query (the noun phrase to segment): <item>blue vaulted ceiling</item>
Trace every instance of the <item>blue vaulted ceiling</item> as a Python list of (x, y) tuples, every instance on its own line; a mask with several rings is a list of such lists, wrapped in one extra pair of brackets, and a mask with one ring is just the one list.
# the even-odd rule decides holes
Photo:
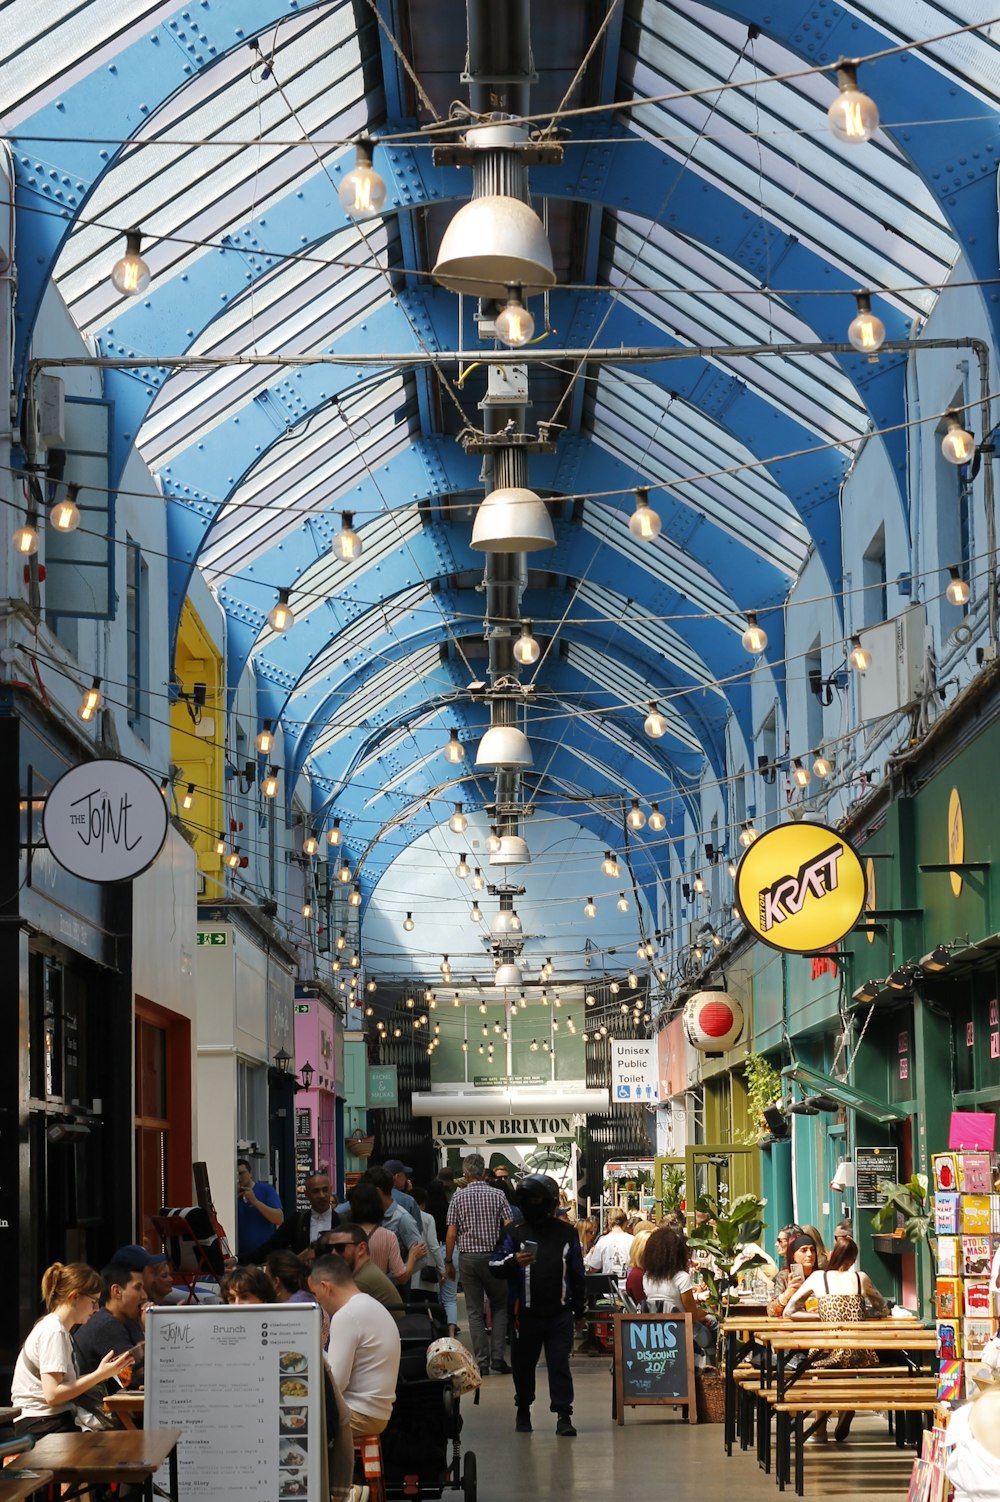
[[(289, 774), (308, 773), (317, 816), (335, 805), (355, 846), (366, 846), (388, 819), (448, 780), (434, 754), (452, 724), (473, 748), (486, 714), (467, 686), (483, 669), (481, 562), (469, 547), (471, 509), (482, 492), (479, 461), (456, 444), (460, 405), (473, 421), (485, 381), (472, 371), (456, 404), (418, 355), (476, 345), (471, 313), (426, 277), (447, 218), (470, 192), (467, 172), (435, 166), (418, 130), (429, 118), (369, 6), (360, 0), (202, 0), (188, 8), (97, 0), (52, 8), (11, 0), (0, 85), (15, 162), (21, 248), (16, 337), (22, 372), (45, 285), (53, 278), (75, 320), (104, 356), (148, 363), (104, 372), (115, 415), (113, 475), (136, 445), (167, 496), (173, 626), (196, 568), (213, 582), (229, 617), (231, 687), (252, 661), (263, 716), (283, 722)], [(859, 150), (837, 146), (823, 119), (835, 86), (828, 72), (766, 81), (879, 50), (928, 30), (917, 0), (823, 6), (813, 14), (779, 0), (762, 20), (755, 6), (629, 0), (618, 7), (573, 103), (649, 102), (566, 121), (564, 161), (532, 170), (532, 198), (546, 217), (560, 283), (549, 298), (551, 364), (532, 370), (535, 420), (557, 409), (565, 428), (554, 454), (531, 459), (531, 484), (551, 499), (557, 548), (529, 559), (522, 610), (547, 648), (526, 713), (538, 798), (658, 797), (670, 816), (665, 841), (696, 815), (699, 776), (722, 777), (728, 745), (751, 739), (749, 662), (738, 641), (749, 609), (762, 615), (781, 693), (782, 601), (812, 551), (836, 592), (842, 584), (839, 490), (856, 439), (904, 421), (904, 357), (814, 352), (782, 361), (763, 352), (768, 344), (842, 341), (857, 286), (871, 288), (890, 338), (905, 339), (927, 313), (960, 252), (976, 277), (994, 276), (999, 49), (987, 34), (941, 40), (867, 64), (863, 83), (878, 98), (885, 129)], [(384, 26), (406, 40), (414, 68), (442, 115), (459, 92), (465, 39), (428, 0), (378, 0)], [(604, 16), (600, 7), (573, 0), (532, 15), (536, 112), (556, 108)], [(351, 156), (342, 143), (366, 130), (395, 140), (377, 153), (390, 192), (385, 214), (361, 230), (345, 220), (334, 189)], [(141, 224), (152, 286), (131, 303), (115, 294), (108, 275), (130, 225)], [(308, 358), (332, 353), (346, 363), (166, 369), (163, 356)], [(661, 349), (658, 362), (588, 362), (577, 381), (559, 351), (590, 346)], [(626, 529), (634, 485), (648, 484), (664, 530), (655, 545), (638, 545)], [(356, 565), (329, 554), (343, 509), (354, 511), (365, 549)], [(290, 591), (298, 623), (279, 638), (265, 620), (281, 588)], [(880, 437), (905, 508), (905, 445), (899, 430)], [(641, 730), (650, 699), (668, 714), (668, 735), (653, 743)], [(469, 762), (459, 792), (471, 806), (492, 796)], [(649, 841), (640, 879), (652, 890), (662, 853)], [(433, 801), (406, 826), (415, 835), (442, 815)], [(935, 8), (935, 32), (963, 25), (963, 16)], [(611, 842), (618, 826), (599, 803), (595, 826)], [(382, 868), (373, 854), (365, 890)]]

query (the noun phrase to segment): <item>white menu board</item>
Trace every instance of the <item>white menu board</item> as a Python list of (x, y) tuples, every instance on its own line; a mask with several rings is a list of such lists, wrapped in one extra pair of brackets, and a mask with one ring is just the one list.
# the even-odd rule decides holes
[(184, 1432), (178, 1447), (179, 1502), (321, 1502), (326, 1471), (324, 1385), (320, 1311), (315, 1305), (291, 1303), (280, 1305), (153, 1306), (146, 1314), (145, 1421), (147, 1427), (178, 1427)]

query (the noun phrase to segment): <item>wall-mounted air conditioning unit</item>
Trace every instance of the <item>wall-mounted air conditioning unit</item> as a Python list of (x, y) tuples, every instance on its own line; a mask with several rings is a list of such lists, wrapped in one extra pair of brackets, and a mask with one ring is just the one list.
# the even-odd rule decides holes
[(913, 704), (916, 699), (925, 657), (925, 610), (922, 604), (912, 606), (895, 618), (867, 628), (859, 633), (863, 647), (871, 653), (871, 665), (859, 678), (859, 716), (862, 721), (872, 721), (886, 717)]

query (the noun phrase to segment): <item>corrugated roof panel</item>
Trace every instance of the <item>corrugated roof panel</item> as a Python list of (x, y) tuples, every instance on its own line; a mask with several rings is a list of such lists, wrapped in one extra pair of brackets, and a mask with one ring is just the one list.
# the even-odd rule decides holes
[(714, 677), (702, 659), (686, 641), (666, 623), (659, 621), (634, 600), (607, 588), (584, 581), (577, 586), (576, 593), (579, 600), (606, 615), (617, 628), (666, 660), (722, 698)]
[(415, 651), (401, 662), (395, 662), (371, 675), (364, 686), (348, 697), (335, 712), (337, 723), (331, 723), (319, 735), (311, 748), (310, 754), (313, 759), (321, 756), (345, 736), (360, 726), (366, 725), (371, 711), (380, 707), (397, 695), (412, 681), (424, 679), (433, 672), (440, 659), (437, 645)]
[(393, 633), (413, 611), (414, 607), (426, 601), (426, 589), (422, 583), (388, 598), (385, 603), (359, 616), (348, 626), (336, 634), (312, 662), (295, 685), (295, 695), (306, 693), (324, 678), (331, 678), (348, 668), (355, 654), (367, 656), (373, 660), (379, 655), (372, 652), (370, 645), (373, 638), (385, 632)]
[(854, 3), (844, 3), (844, 9), (861, 17), (894, 41), (930, 37), (967, 25), (978, 25), (980, 30), (921, 45), (919, 55), (985, 101), (994, 104), (1000, 101), (1000, 25), (984, 25), (984, 8), (981, 0), (970, 0), (945, 6), (917, 0), (879, 0), (878, 8)]
[[(573, 641), (566, 641), (564, 660), (609, 691), (609, 711), (622, 705), (632, 705), (638, 713), (646, 703), (662, 692), (662, 685), (657, 686), (606, 654)], [(682, 717), (667, 701), (660, 706), (670, 728), (669, 732), (682, 743), (702, 754), (703, 748)]]

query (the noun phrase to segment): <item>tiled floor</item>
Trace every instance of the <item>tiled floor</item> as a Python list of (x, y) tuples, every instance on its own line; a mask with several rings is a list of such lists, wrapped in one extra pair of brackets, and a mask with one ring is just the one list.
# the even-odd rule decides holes
[[(480, 1502), (511, 1502), (512, 1495), (533, 1502), (597, 1502), (643, 1502), (647, 1498), (689, 1496), (699, 1502), (768, 1502), (779, 1495), (774, 1480), (759, 1469), (753, 1451), (724, 1457), (721, 1425), (688, 1426), (674, 1409), (653, 1407), (627, 1409), (623, 1428), (612, 1422), (610, 1364), (603, 1358), (578, 1358), (574, 1360), (576, 1439), (556, 1438), (545, 1392), (544, 1372), (539, 1372), (539, 1398), (533, 1409), (533, 1434), (515, 1434), (512, 1378), (493, 1374), (483, 1382), (479, 1407), (463, 1399), (463, 1448), (477, 1454)], [(807, 1446), (805, 1498), (836, 1497), (842, 1502), (865, 1498), (865, 1502), (902, 1501), (906, 1495), (913, 1453), (899, 1450), (887, 1435), (885, 1421), (866, 1417), (857, 1420), (847, 1445)]]

